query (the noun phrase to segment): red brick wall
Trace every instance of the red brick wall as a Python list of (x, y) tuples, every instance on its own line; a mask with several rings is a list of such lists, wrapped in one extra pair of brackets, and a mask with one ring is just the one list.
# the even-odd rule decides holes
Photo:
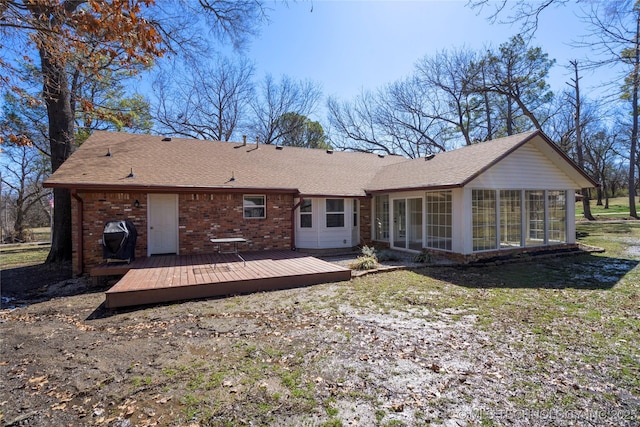
[[(136, 257), (145, 256), (147, 251), (147, 226), (146, 193), (114, 193), (106, 192), (92, 193), (78, 192), (78, 196), (82, 199), (83, 211), (83, 224), (82, 228), (83, 240), (84, 264), (82, 269), (86, 272), (92, 267), (103, 262), (101, 240), (105, 223), (110, 220), (119, 220), (130, 219), (134, 224), (138, 233), (138, 238), (136, 244)], [(78, 202), (72, 198), (72, 208), (73, 216), (72, 220), (73, 262), (75, 273), (79, 273), (80, 269), (77, 248), (77, 223), (79, 219)], [(140, 208), (133, 207), (136, 200), (140, 202)]]
[(373, 198), (368, 198), (364, 199), (360, 199), (360, 223), (360, 237), (361, 243), (369, 245), (371, 244), (371, 230), (372, 202)]
[(293, 206), (293, 195), (285, 194), (266, 194), (266, 202), (267, 210), (265, 219), (252, 218), (248, 219), (243, 219), (243, 194), (237, 193), (224, 194), (208, 193), (189, 193), (179, 195), (179, 245), (181, 254), (210, 253), (215, 249), (210, 239), (215, 238), (244, 237), (248, 242), (239, 246), (239, 250), (287, 250), (291, 248), (291, 210)]
[[(181, 254), (210, 253), (214, 251), (214, 246), (208, 241), (212, 238), (237, 237), (242, 236), (248, 240), (247, 245), (240, 245), (239, 250), (287, 250), (291, 248), (291, 211), (293, 204), (293, 194), (266, 194), (267, 204), (266, 219), (244, 219), (242, 206), (243, 202), (243, 195), (239, 193), (222, 194), (212, 193), (186, 193), (179, 195), (179, 250)], [(101, 241), (104, 225), (108, 220), (128, 219), (132, 220), (137, 230), (136, 257), (147, 256), (147, 193), (95, 192), (78, 192), (78, 196), (83, 200), (83, 271), (88, 272), (90, 268), (103, 262)], [(73, 254), (74, 271), (77, 275), (80, 271), (77, 243), (78, 202), (73, 198), (72, 238), (74, 243)], [(137, 199), (141, 206), (136, 208), (134, 204)]]

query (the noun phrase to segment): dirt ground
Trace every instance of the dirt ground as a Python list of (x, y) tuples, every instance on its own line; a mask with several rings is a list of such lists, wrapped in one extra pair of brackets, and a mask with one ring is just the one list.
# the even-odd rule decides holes
[[(96, 288), (86, 279), (63, 279), (34, 267), (22, 270), (24, 277), (2, 275), (3, 294), (17, 299), (5, 302), (0, 314), (0, 426), (209, 426), (262, 425), (290, 426), (523, 425), (639, 426), (640, 398), (635, 389), (613, 382), (606, 366), (585, 365), (570, 351), (546, 365), (544, 376), (514, 367), (544, 363), (549, 354), (535, 345), (528, 331), (508, 322), (495, 325), (504, 341), (477, 326), (482, 314), (466, 309), (434, 306), (422, 297), (406, 296), (406, 309), (349, 300), (362, 280), (266, 293), (110, 311), (103, 308), (105, 286)], [(522, 410), (522, 402), (531, 395), (548, 397), (549, 403), (569, 399), (571, 411), (560, 411), (550, 404), (537, 410)], [(30, 277), (39, 281), (21, 293), (19, 285)], [(386, 278), (404, 280), (407, 272), (395, 272)], [(524, 393), (528, 386), (537, 388), (534, 394)], [(441, 276), (457, 274), (452, 270), (443, 270)]]

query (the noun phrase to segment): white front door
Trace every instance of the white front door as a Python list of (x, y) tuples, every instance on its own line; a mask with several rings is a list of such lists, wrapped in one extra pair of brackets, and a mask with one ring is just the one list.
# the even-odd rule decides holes
[(178, 200), (177, 195), (171, 194), (149, 194), (148, 199), (148, 255), (161, 254), (178, 254)]

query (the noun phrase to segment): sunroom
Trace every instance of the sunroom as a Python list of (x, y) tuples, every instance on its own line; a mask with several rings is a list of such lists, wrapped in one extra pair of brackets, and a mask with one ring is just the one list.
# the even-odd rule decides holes
[(386, 243), (393, 249), (417, 252), (427, 249), (462, 254), (469, 254), (512, 249), (575, 243), (575, 229), (573, 218), (575, 209), (572, 190), (544, 190), (464, 188), (458, 189), (382, 194), (373, 196), (373, 224), (372, 235), (374, 241)]
[(372, 240), (387, 244), (393, 249), (417, 252), (423, 250), (436, 251), (467, 256), (491, 256), (496, 252), (575, 244), (575, 193), (577, 189), (598, 186), (543, 134), (535, 132), (523, 137), (510, 137), (406, 162), (400, 165), (389, 165), (377, 175), (368, 192), (373, 196), (372, 209)]

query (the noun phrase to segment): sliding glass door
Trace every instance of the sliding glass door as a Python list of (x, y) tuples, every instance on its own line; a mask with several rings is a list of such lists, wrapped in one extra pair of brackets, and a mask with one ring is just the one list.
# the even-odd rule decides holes
[(419, 251), (423, 248), (423, 198), (411, 198), (409, 199), (397, 199), (393, 200), (393, 217), (394, 221), (393, 230), (393, 246), (397, 248), (409, 249)]

